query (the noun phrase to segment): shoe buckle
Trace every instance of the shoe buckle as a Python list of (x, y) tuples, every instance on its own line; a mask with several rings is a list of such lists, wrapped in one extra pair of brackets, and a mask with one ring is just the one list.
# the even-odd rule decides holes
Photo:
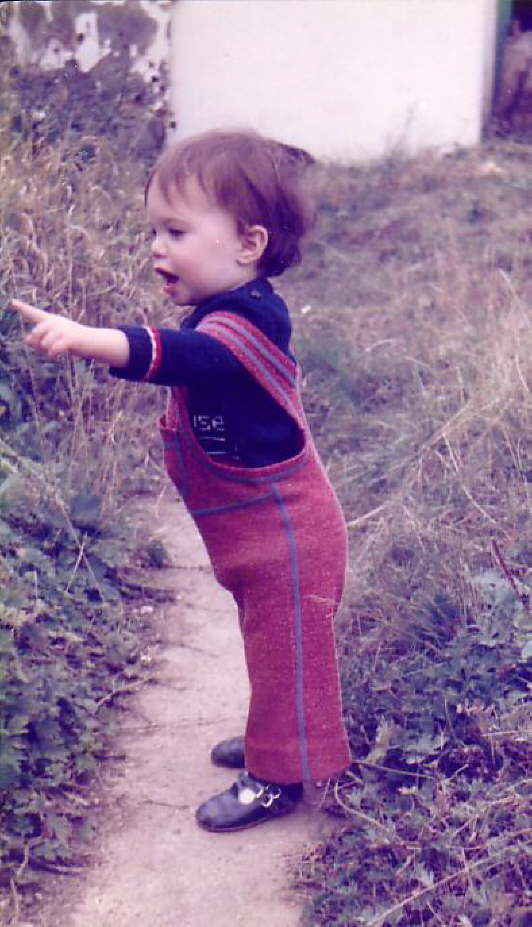
[(264, 790), (261, 788), (258, 792), (254, 790), (248, 786), (243, 786), (245, 787), (240, 788), (238, 794), (238, 800), (240, 804), (246, 805), (250, 805), (262, 796)]
[(264, 797), (261, 801), (261, 805), (265, 808), (269, 808), (275, 800), (279, 799), (282, 793), (280, 788), (267, 788), (263, 790)]

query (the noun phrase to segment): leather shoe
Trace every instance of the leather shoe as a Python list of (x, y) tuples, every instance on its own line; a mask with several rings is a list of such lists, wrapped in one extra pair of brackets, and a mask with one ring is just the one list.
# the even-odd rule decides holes
[(303, 793), (302, 784), (280, 785), (261, 781), (256, 779), (247, 772), (243, 772), (228, 790), (213, 797), (205, 802), (197, 809), (196, 819), (199, 826), (211, 832), (230, 832), (246, 829), (290, 813), (294, 811)]
[(243, 769), (245, 766), (244, 741), (244, 737), (234, 737), (225, 740), (215, 745), (211, 752), (211, 760), (214, 765), (236, 769)]

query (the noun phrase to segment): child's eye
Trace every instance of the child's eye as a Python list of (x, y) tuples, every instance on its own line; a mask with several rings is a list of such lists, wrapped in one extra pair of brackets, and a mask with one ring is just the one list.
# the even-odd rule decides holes
[(168, 228), (168, 232), (171, 237), (174, 238), (178, 238), (183, 234), (183, 230), (178, 228)]

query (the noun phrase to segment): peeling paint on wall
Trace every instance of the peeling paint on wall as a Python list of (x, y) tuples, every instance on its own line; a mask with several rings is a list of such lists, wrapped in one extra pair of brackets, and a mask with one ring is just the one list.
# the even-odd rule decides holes
[[(63, 144), (87, 148), (84, 139), (103, 138), (117, 151), (130, 152), (142, 160), (152, 162), (162, 148), (168, 130), (175, 126), (168, 104), (167, 61), (172, 0), (17, 0), (11, 4), (3, 22), (6, 46), (7, 80), (18, 99), (18, 109), (10, 128), (31, 140), (35, 149), (61, 140)], [(8, 8), (0, 1), (0, 13)]]
[(108, 55), (127, 57), (132, 73), (140, 73), (147, 81), (157, 76), (168, 60), (172, 0), (16, 0), (11, 5), (13, 13), (8, 26), (8, 32), (15, 45), (21, 66), (36, 65), (44, 69), (57, 69), (73, 57), (82, 71), (88, 71)]

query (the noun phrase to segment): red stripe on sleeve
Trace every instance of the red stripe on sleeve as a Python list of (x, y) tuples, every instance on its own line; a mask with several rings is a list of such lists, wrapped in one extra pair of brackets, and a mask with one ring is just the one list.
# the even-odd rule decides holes
[(144, 382), (151, 380), (156, 374), (160, 367), (162, 358), (162, 349), (160, 336), (158, 330), (146, 327), (146, 329), (150, 337), (152, 348), (152, 357), (150, 365), (147, 372), (143, 378)]

